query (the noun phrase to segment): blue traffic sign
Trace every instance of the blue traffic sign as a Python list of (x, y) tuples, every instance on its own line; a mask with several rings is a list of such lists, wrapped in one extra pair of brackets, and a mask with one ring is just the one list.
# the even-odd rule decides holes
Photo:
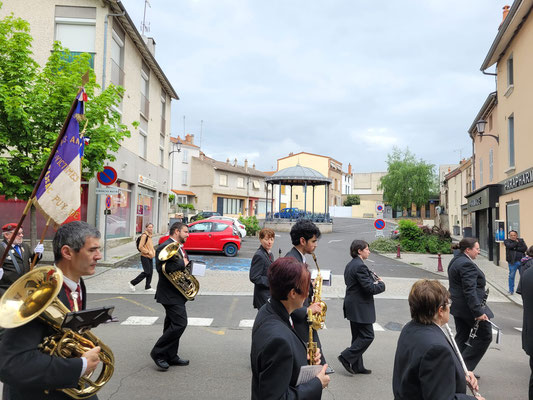
[(385, 221), (382, 219), (376, 219), (374, 223), (374, 225), (377, 230), (381, 230), (385, 228)]
[(108, 196), (107, 194), (105, 202), (106, 208), (111, 208), (112, 202), (112, 198), (109, 194)]
[(97, 175), (97, 179), (102, 185), (106, 186), (111, 185), (117, 181), (118, 175), (115, 169), (109, 166), (105, 166), (103, 171), (98, 173)]
[(382, 205), (378, 205), (377, 207), (377, 211), (380, 212), (384, 211), (383, 210), (383, 206)]

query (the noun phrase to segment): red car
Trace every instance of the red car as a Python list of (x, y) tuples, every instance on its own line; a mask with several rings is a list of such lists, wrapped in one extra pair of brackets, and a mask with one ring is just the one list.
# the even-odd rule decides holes
[[(236, 256), (241, 246), (241, 239), (237, 230), (234, 226), (232, 221), (222, 220), (211, 219), (207, 220), (202, 220), (194, 222), (188, 225), (189, 229), (189, 236), (184, 246), (185, 250), (196, 251), (203, 251), (222, 252), (227, 256), (232, 257)], [(159, 243), (161, 244), (168, 239), (168, 235), (160, 238)]]

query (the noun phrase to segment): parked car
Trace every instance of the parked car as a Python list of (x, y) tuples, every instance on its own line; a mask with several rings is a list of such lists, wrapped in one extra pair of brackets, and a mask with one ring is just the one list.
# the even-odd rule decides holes
[(279, 218), (296, 219), (303, 215), (304, 213), (302, 209), (302, 211), (297, 208), (283, 208), (281, 211), (274, 214), (274, 218)]
[(235, 225), (242, 239), (246, 236), (246, 228), (237, 218), (224, 216), (213, 216), (206, 219), (210, 220), (215, 219), (232, 221)]
[[(188, 225), (189, 229), (189, 236), (184, 246), (185, 251), (197, 251), (222, 252), (229, 257), (233, 257), (237, 255), (241, 245), (241, 240), (237, 228), (234, 226), (233, 221), (213, 219), (206, 219), (194, 222)], [(159, 239), (159, 245), (167, 240), (169, 236), (165, 235)]]
[(190, 219), (191, 222), (209, 218), (209, 217), (216, 216), (221, 216), (221, 214), (217, 212), (211, 211), (203, 211), (201, 212), (200, 212), (194, 216), (193, 215)]

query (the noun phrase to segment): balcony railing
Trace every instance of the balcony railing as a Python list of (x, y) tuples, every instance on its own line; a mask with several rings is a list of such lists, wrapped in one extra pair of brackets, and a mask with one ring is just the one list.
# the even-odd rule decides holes
[(111, 82), (115, 85), (120, 86), (124, 86), (124, 72), (122, 68), (113, 60), (111, 60)]
[(142, 93), (141, 96), (141, 101), (140, 112), (147, 118), (149, 118), (149, 101)]

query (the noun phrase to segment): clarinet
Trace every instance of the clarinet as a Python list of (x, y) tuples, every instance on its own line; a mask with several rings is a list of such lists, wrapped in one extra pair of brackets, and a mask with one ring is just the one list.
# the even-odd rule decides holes
[[(471, 330), (468, 338), (466, 342), (465, 343), (466, 346), (472, 347), (472, 346), (471, 342), (477, 337), (477, 331), (478, 331), (481, 320), (476, 320), (474, 326)], [(489, 290), (488, 288), (485, 293), (485, 296), (481, 304), (482, 309), (486, 304), (488, 296)]]

